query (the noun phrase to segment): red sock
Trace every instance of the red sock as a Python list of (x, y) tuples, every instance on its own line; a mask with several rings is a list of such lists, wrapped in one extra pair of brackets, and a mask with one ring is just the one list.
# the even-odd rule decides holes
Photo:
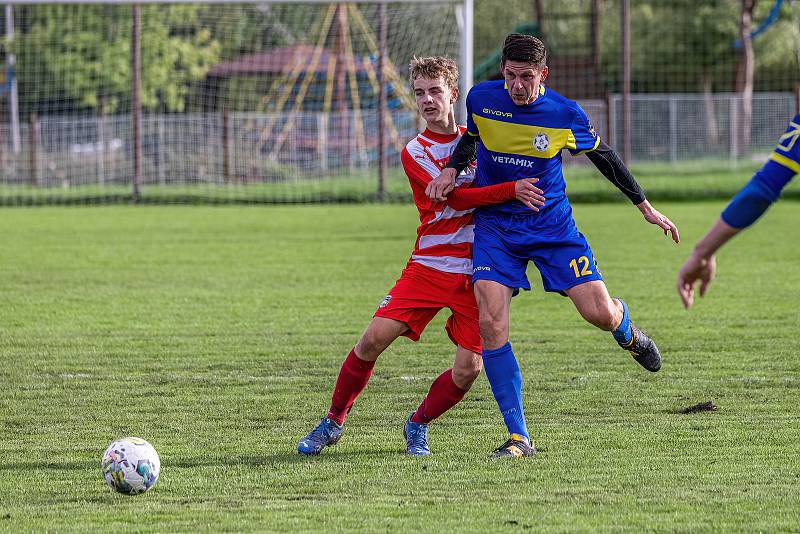
[(452, 378), (452, 369), (449, 369), (444, 372), (433, 382), (427, 395), (413, 415), (410, 421), (426, 425), (444, 413), (463, 399), (467, 391), (460, 388), (455, 384)]
[(346, 416), (358, 395), (364, 390), (371, 375), (375, 362), (361, 360), (352, 349), (348, 355), (341, 367), (333, 393), (331, 404), (327, 417), (333, 420), (339, 425), (343, 424)]

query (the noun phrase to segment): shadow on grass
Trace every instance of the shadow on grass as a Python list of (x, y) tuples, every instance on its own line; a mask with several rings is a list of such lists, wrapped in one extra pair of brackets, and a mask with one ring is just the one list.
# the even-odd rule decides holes
[(403, 450), (399, 449), (383, 450), (329, 451), (327, 453), (314, 456), (304, 456), (294, 451), (290, 451), (261, 455), (257, 454), (228, 456), (211, 458), (207, 457), (185, 458), (174, 460), (162, 460), (162, 467), (191, 468), (201, 466), (265, 466), (339, 462), (350, 462), (355, 459), (363, 459), (368, 458), (372, 460), (390, 459), (405, 455)]
[(40, 461), (34, 462), (33, 461), (27, 462), (0, 463), (0, 472), (16, 470), (34, 471), (53, 470), (59, 471), (88, 470), (100, 470), (100, 462), (99, 461), (77, 461), (56, 463), (50, 462), (45, 463)]
[[(289, 451), (270, 454), (255, 454), (214, 457), (194, 457), (174, 459), (162, 458), (162, 468), (190, 468), (208, 466), (263, 466), (301, 464), (312, 462), (349, 462), (355, 459), (390, 459), (405, 455), (401, 449), (385, 449), (383, 450), (328, 451), (324, 454), (313, 456), (305, 456), (293, 451)], [(0, 463), (0, 473), (7, 471), (47, 471), (51, 470), (60, 471), (76, 471), (99, 470), (99, 461), (78, 461), (58, 463), (46, 463), (30, 461), (27, 462)]]

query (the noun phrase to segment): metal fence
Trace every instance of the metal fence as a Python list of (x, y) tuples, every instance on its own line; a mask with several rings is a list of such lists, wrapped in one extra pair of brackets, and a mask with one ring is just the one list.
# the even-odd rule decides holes
[[(142, 144), (143, 158), (143, 185), (266, 184), (299, 179), (323, 181), (329, 177), (356, 173), (375, 177), (377, 166), (377, 117), (370, 114), (305, 112), (292, 114), (229, 113), (146, 115), (143, 120)], [(740, 137), (729, 125), (734, 124), (742, 103), (739, 94), (677, 94), (632, 96), (632, 158), (634, 163), (687, 161), (701, 159), (729, 160), (732, 164), (766, 155), (794, 111), (794, 96), (790, 93), (757, 93), (753, 99), (753, 117), (749, 146), (740, 146)], [(42, 117), (22, 127), (22, 149), (14, 154), (5, 125), (0, 130), (4, 140), (2, 154), (2, 185), (23, 186), (66, 189), (88, 185), (105, 186), (130, 184), (133, 170), (132, 132), (130, 115), (104, 117)], [(586, 101), (581, 103), (604, 138), (613, 146), (621, 124), (619, 95), (612, 95), (609, 101)], [(399, 167), (399, 149), (418, 132), (417, 114), (400, 110), (392, 115), (393, 132), (388, 138), (389, 167)], [(282, 131), (286, 132), (279, 146), (275, 146)], [(566, 159), (578, 163), (584, 158)]]

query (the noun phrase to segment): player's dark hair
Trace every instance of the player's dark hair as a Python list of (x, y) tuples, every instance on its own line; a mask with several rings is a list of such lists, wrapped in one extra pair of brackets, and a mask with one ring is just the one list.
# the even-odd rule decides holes
[(513, 33), (507, 36), (504, 42), (502, 53), (501, 65), (504, 66), (507, 61), (511, 61), (529, 63), (537, 70), (543, 69), (546, 64), (546, 51), (544, 43), (539, 39), (529, 35)]

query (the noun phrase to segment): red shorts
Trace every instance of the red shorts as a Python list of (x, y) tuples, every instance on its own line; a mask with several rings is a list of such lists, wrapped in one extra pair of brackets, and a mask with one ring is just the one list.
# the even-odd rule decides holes
[(453, 343), (473, 352), (481, 354), (481, 343), (478, 322), (478, 309), (469, 275), (442, 272), (411, 261), (403, 271), (399, 279), (378, 308), (374, 316), (392, 319), (405, 323), (409, 329), (404, 335), (414, 341), (419, 340), (421, 334), (427, 325), (442, 308), (449, 308), (453, 314), (448, 318), (445, 328), (446, 332)]

